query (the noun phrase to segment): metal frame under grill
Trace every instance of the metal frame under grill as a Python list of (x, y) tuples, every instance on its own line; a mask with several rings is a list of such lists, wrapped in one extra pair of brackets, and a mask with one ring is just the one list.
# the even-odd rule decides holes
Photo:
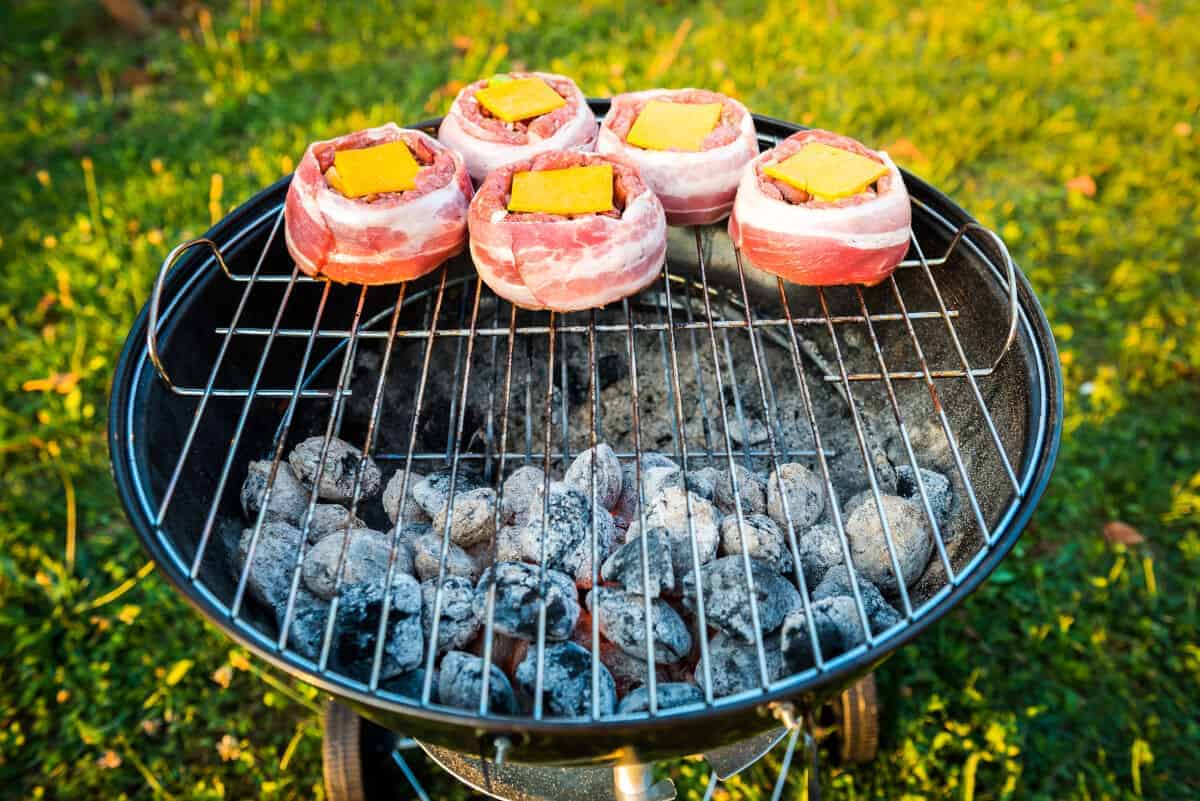
[[(622, 460), (642, 454), (636, 337), (658, 337), (671, 400), (677, 461), (685, 471), (700, 459), (732, 469), (736, 461), (765, 458), (772, 469), (799, 456), (815, 459), (828, 499), (836, 497), (810, 393), (812, 379), (834, 385), (847, 404), (896, 576), (900, 569), (855, 397), (865, 386), (886, 392), (933, 533), (936, 553), (949, 579), (941, 590), (917, 606), (900, 580), (901, 622), (884, 632), (871, 631), (854, 569), (851, 588), (867, 642), (830, 659), (824, 658), (809, 611), (809, 592), (797, 553), (797, 532), (789, 521), (786, 532), (817, 662), (811, 669), (771, 681), (761, 632), (755, 642), (762, 688), (718, 698), (712, 693), (707, 639), (699, 636), (701, 656), (696, 677), (705, 697), (700, 705), (657, 710), (655, 670), (647, 670), (650, 713), (625, 717), (629, 723), (761, 701), (764, 694), (795, 689), (818, 675), (869, 656), (883, 642), (911, 636), (911, 627), (958, 587), (993, 548), (996, 532), (986, 521), (951, 423), (938, 397), (939, 380), (965, 379), (984, 419), (1014, 497), (1001, 518), (1006, 525), (1035, 479), (1032, 467), (1017, 475), (977, 380), (992, 374), (1016, 338), (1020, 321), (1015, 268), (1001, 239), (973, 222), (959, 227), (943, 257), (929, 258), (915, 235), (906, 269), (919, 270), (937, 302), (933, 308), (910, 309), (894, 275), (886, 280), (900, 313), (871, 313), (862, 288), (855, 288), (858, 314), (833, 314), (824, 289), (816, 289), (821, 316), (793, 316), (783, 280), (778, 280), (779, 306), (760, 317), (747, 289), (746, 270), (737, 256), (737, 285), (729, 291), (710, 285), (701, 231), (694, 232), (699, 282), (673, 274), (669, 256), (658, 285), (621, 304), (625, 323), (598, 322), (596, 310), (565, 315), (525, 312), (497, 302), (492, 320), (480, 320), (480, 301), (489, 290), (478, 278), (450, 278), (450, 268), (441, 268), (432, 286), (401, 286), (391, 309), (364, 320), (368, 294), (396, 289), (359, 287), (353, 320), (348, 328), (322, 325), (333, 285), (325, 281), (310, 328), (283, 326), (284, 313), (296, 285), (314, 281), (293, 268), (290, 275), (268, 274), (263, 265), (282, 223), (281, 203), (241, 230), (252, 231), (272, 220), (270, 234), (250, 274), (230, 272), (222, 254), (243, 232), (221, 245), (210, 239), (194, 239), (171, 250), (159, 274), (149, 308), (145, 353), (173, 394), (197, 399), (194, 417), (159, 504), (150, 504), (151, 492), (134, 479), (159, 541), (183, 573), (240, 637), (268, 653), (283, 654), (313, 679), (414, 714), (429, 713), (457, 723), (528, 722), (526, 717), (505, 718), (488, 709), (488, 671), (476, 711), (440, 706), (430, 698), (436, 648), (427, 648), (425, 684), (419, 701), (378, 688), (389, 605), (386, 600), (369, 681), (333, 674), (328, 663), (348, 540), (343, 540), (337, 583), (319, 659), (313, 661), (287, 649), (287, 635), (308, 544), (303, 536), (295, 561), (284, 627), (272, 637), (243, 617), (247, 578), (278, 470), (302, 399), (327, 399), (330, 404), (315, 486), (331, 439), (339, 433), (355, 360), (361, 346), (381, 342), (382, 360), (362, 450), (381, 462), (400, 461), (406, 474), (401, 498), (408, 500), (409, 471), (423, 463), (446, 463), (451, 471), (451, 495), (462, 465), (474, 461), (501, 494), (507, 467), (540, 457), (549, 484), (552, 465), (570, 462), (566, 362), (555, 355), (569, 336), (587, 340), (591, 446), (604, 439), (598, 385), (596, 341), (600, 336), (623, 336), (630, 365), (634, 444)], [(158, 351), (159, 320), (172, 314), (173, 305), (162, 309), (162, 290), (174, 264), (198, 244), (210, 248), (213, 255), (196, 266), (197, 275), (215, 263), (242, 293), (231, 322), (214, 330), (222, 342), (204, 386), (180, 386), (173, 381)], [(256, 402), (270, 399), (287, 401), (274, 437), (270, 476), (246, 561), (230, 603), (205, 586), (200, 575), (238, 448)], [(984, 546), (955, 571), (927, 494), (894, 381), (923, 381), (949, 445)], [(944, 299), (934, 271), (963, 246), (1005, 278), (1009, 307), (1003, 348), (986, 367), (972, 366), (955, 325), (958, 314)], [(787, 452), (770, 416), (766, 447), (734, 446), (730, 420), (747, 425), (730, 349), (730, 333), (747, 332), (753, 355), (754, 400), (766, 411), (778, 409), (779, 393), (764, 365), (764, 339), (788, 350), (795, 386), (812, 428), (814, 452)], [(178, 553), (162, 527), (211, 404), (216, 399), (241, 400), (236, 426), (195, 554)], [(412, 420), (387, 422), (408, 428), (408, 448), (403, 452), (374, 452), (383, 396), (396, 342), (407, 339), (425, 340)], [(454, 385), (461, 391), (449, 408), (450, 433), (444, 451), (420, 451), (415, 443), (435, 343), (455, 341)], [(548, 376), (560, 376), (561, 408), (555, 408), (553, 379), (537, 399), (527, 373), (523, 409), (510, 409), (515, 349), (536, 338), (546, 341)], [(702, 449), (679, 434), (684, 420), (679, 376), (689, 368), (699, 375), (702, 360), (709, 360), (717, 382), (718, 398), (699, 397), (706, 419)], [(592, 616), (592, 715), (577, 719), (546, 718), (541, 701), (546, 615), (544, 602), (538, 618), (538, 667), (533, 720), (551, 727), (595, 723), (598, 718), (599, 621)], [(486, 451), (481, 454), (462, 449), (468, 385), (473, 379), (490, 381)], [(262, 377), (274, 343), (284, 339), (302, 339), (305, 347), (291, 387), (263, 387)], [(237, 337), (262, 348), (256, 372), (247, 386), (217, 387), (222, 362)], [(865, 328), (879, 367), (873, 372), (849, 371), (835, 331), (844, 324)], [(913, 322), (941, 319), (959, 364), (931, 366)], [(881, 323), (901, 323), (919, 364), (893, 370), (886, 362), (877, 325)], [(278, 308), (271, 327), (243, 326), (243, 314), (254, 287), (282, 284)], [(541, 414), (544, 441), (533, 444), (526, 424), (524, 449), (510, 447), (510, 420)], [(450, 526), (444, 528), (431, 643), (437, 641)], [(807, 345), (801, 331), (827, 335), (836, 357), (831, 365)], [(458, 326), (438, 327), (449, 291), (460, 287)], [(495, 587), (488, 594), (483, 659), (492, 662)], [(853, 565), (840, 508), (830, 504), (846, 565)], [(749, 556), (742, 552), (755, 631), (759, 626)], [(400, 326), (404, 312), (423, 306), (424, 326)], [(310, 382), (332, 369), (338, 377), (333, 387), (311, 387)], [(698, 631), (706, 631), (703, 587), (698, 583)], [(339, 347), (314, 360), (315, 343), (334, 339)], [(386, 586), (390, 594), (399, 524), (389, 534), (393, 553)], [(646, 662), (655, 665), (652, 626), (646, 625)], [(360, 502), (361, 466), (349, 507), (352, 520)], [(301, 527), (305, 535), (318, 499), (314, 489)], [(599, 569), (595, 517), (592, 521), (593, 574)], [(690, 531), (694, 569), (700, 567), (694, 531)], [(657, 309), (655, 320), (634, 313), (645, 308)], [(988, 257), (981, 242), (994, 248), (999, 260)], [(639, 488), (643, 491), (640, 458), (636, 460)], [(649, 562), (643, 538), (643, 572)], [(644, 495), (638, 508), (645, 526)], [(561, 440), (553, 438), (557, 416)]]

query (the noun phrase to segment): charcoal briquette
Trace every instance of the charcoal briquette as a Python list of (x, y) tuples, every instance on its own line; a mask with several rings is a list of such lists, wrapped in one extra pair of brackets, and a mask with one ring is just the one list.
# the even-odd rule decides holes
[[(598, 618), (601, 635), (632, 656), (644, 657), (646, 653), (646, 622), (644, 598), (615, 588), (599, 587), (589, 592), (586, 601), (588, 609)], [(692, 643), (687, 624), (672, 607), (660, 599), (652, 599), (650, 608), (651, 628), (654, 645), (654, 655), (656, 663), (673, 664), (686, 656), (691, 649)]]
[[(746, 690), (762, 688), (763, 682), (757, 643), (744, 643), (724, 633), (719, 633), (710, 640), (708, 648), (713, 695), (718, 697), (729, 696)], [(776, 635), (764, 637), (763, 652), (767, 670), (766, 681), (774, 681), (784, 674), (784, 661), (780, 646), (780, 637)], [(695, 670), (695, 678), (698, 685), (704, 681), (703, 664), (698, 661)]]
[(721, 523), (721, 540), (722, 550), (725, 555), (741, 554), (744, 550), (753, 558), (766, 563), (782, 575), (791, 576), (793, 569), (793, 559), (785, 532), (768, 516), (759, 514), (743, 515), (740, 525), (737, 515), (729, 515)]
[[(943, 474), (924, 468), (919, 468), (919, 474), (931, 507), (939, 526), (944, 525), (948, 519), (953, 499), (953, 490), (950, 480)], [(897, 495), (909, 500), (923, 508), (920, 491), (911, 465), (902, 465), (895, 468)]]
[[(369, 529), (361, 528), (332, 534), (323, 538), (310, 548), (303, 562), (302, 574), (306, 587), (317, 596), (328, 600), (334, 596), (338, 581), (339, 562), (341, 566), (340, 584), (344, 586), (362, 583), (383, 583), (391, 557), (390, 541), (383, 533)], [(413, 570), (412, 554), (405, 543), (397, 543), (394, 572), (411, 574)]]
[[(461, 651), (451, 651), (442, 658), (437, 695), (438, 699), (443, 705), (477, 711), (482, 696), (484, 660), (475, 655)], [(518, 712), (516, 697), (508, 678), (500, 668), (493, 664), (489, 666), (490, 675), (488, 685), (488, 711), (499, 714), (512, 715)]]
[[(864, 576), (858, 574), (857, 581), (860, 597), (873, 632), (878, 633), (890, 627), (902, 619), (901, 615), (884, 597), (877, 586)], [(843, 563), (830, 568), (812, 592), (812, 599), (817, 600), (833, 597), (846, 596), (853, 598), (853, 590), (849, 571)]]
[[(472, 580), (459, 576), (448, 576), (442, 584), (441, 603), (438, 627), (438, 653), (465, 647), (478, 634), (480, 627), (480, 618), (475, 601), (476, 588)], [(426, 640), (428, 643), (432, 635), (434, 609), (437, 590), (436, 578), (422, 583), (423, 603), (422, 621)]]
[[(537, 639), (539, 606), (541, 602), (539, 568), (522, 562), (498, 562), (486, 571), (480, 579), (474, 599), (477, 615), (485, 622), (487, 593), (491, 582), (495, 581), (494, 627), (497, 632), (519, 639), (532, 640)], [(581, 611), (575, 584), (571, 577), (557, 570), (547, 569), (546, 574), (546, 614), (545, 635), (548, 640), (563, 640), (570, 636), (579, 618)]]
[(309, 524), (307, 537), (310, 543), (314, 543), (332, 533), (341, 533), (349, 529), (367, 528), (367, 524), (356, 516), (351, 516), (349, 510), (344, 506), (337, 504), (317, 504), (314, 508)]
[(804, 465), (797, 463), (788, 463), (779, 466), (778, 473), (773, 471), (768, 481), (767, 498), (768, 515), (782, 527), (786, 527), (789, 516), (795, 528), (809, 527), (819, 519), (824, 509), (824, 488), (822, 480)]
[(433, 517), (432, 531), (440, 536), (445, 530), (448, 516), (450, 538), (456, 544), (466, 548), (479, 543), (489, 541), (495, 532), (496, 508), (496, 492), (489, 487), (482, 487), (456, 493), (453, 502), (447, 504)]
[[(885, 592), (898, 591), (899, 582), (892, 566), (891, 555), (880, 517), (878, 505), (867, 502), (852, 512), (845, 524), (852, 559), (857, 570)], [(892, 495), (886, 495), (882, 497), (883, 512), (888, 522), (896, 557), (904, 583), (909, 586), (920, 576), (929, 560), (933, 547), (932, 538), (923, 511), (911, 501)]]
[[(336, 502), (346, 502), (352, 500), (361, 465), (362, 474), (358, 492), (359, 499), (368, 499), (378, 493), (381, 485), (381, 472), (372, 458), (363, 456), (360, 450), (338, 438), (330, 439), (318, 487), (319, 498)], [(316, 475), (324, 438), (317, 436), (308, 438), (295, 447), (289, 457), (289, 463), (297, 478), (310, 488)]]
[[(813, 624), (823, 660), (827, 661), (866, 640), (853, 598), (843, 595), (814, 600), (810, 606), (813, 617)], [(781, 646), (787, 668), (793, 672), (805, 670), (815, 664), (812, 635), (805, 612), (802, 608), (791, 612), (784, 620), (781, 633)]]
[(513, 471), (504, 482), (502, 494), (502, 520), (506, 525), (521, 526), (527, 521), (530, 508), (535, 498), (543, 489), (545, 482), (545, 472), (534, 465), (525, 465)]
[(622, 484), (622, 466), (611, 446), (601, 443), (580, 453), (574, 460), (566, 472), (564, 481), (584, 493), (589, 499), (593, 499), (592, 488), (593, 460), (595, 464), (595, 504), (610, 510), (615, 507), (621, 496)]
[[(279, 521), (297, 526), (308, 506), (310, 493), (297, 478), (292, 469), (287, 463), (281, 462), (277, 468), (265, 520), (270, 521)], [(261, 508), (261, 501), (269, 482), (272, 460), (252, 461), (248, 466), (246, 478), (241, 488), (240, 499), (245, 516), (250, 523), (254, 523)]]
[[(577, 717), (592, 714), (592, 660), (590, 652), (572, 641), (545, 645), (543, 660), (542, 702), (546, 715), (554, 717)], [(531, 647), (515, 671), (518, 689), (527, 697), (533, 700), (536, 690), (537, 662), (538, 647)], [(602, 663), (598, 666), (599, 680), (598, 710), (600, 715), (612, 715), (616, 706), (616, 691), (613, 677)]]
[(734, 485), (735, 480), (743, 514), (765, 514), (767, 510), (767, 497), (766, 484), (758, 475), (739, 463), (735, 463), (731, 474), (728, 470), (722, 471), (715, 485), (714, 494), (714, 501), (718, 509), (725, 515), (735, 514)]
[[(442, 534), (431, 531), (413, 539), (413, 559), (415, 575), (422, 581), (436, 579), (439, 573), (443, 539)], [(445, 575), (465, 577), (474, 582), (477, 574), (477, 564), (464, 549), (450, 541), (447, 547), (445, 570)]]
[[(655, 697), (659, 711), (701, 702), (705, 699), (702, 692), (696, 685), (686, 682), (656, 682), (656, 690)], [(648, 712), (650, 695), (648, 687), (642, 686), (634, 689), (621, 700), (617, 709), (617, 714), (631, 714)]]
[[(292, 649), (301, 655), (314, 660), (318, 658), (326, 627), (330, 604), (300, 586), (297, 591), (288, 632), (287, 642)], [(283, 627), (286, 608), (286, 601), (276, 608), (277, 624)]]
[(520, 532), (521, 551), (524, 561), (541, 564), (544, 557), (547, 567), (569, 574), (584, 588), (592, 584), (592, 518), (594, 513), (595, 521), (596, 546), (601, 562), (611, 552), (616, 540), (617, 530), (609, 512), (601, 507), (592, 508), (585, 495), (577, 489), (562, 482), (553, 482), (543, 514), (543, 499), (541, 493), (536, 496), (529, 519)]
[(841, 538), (835, 525), (831, 524), (818, 524), (798, 533), (798, 548), (801, 564), (808, 587), (812, 588), (817, 585), (831, 568), (843, 564), (844, 560)]
[[(701, 567), (706, 623), (744, 642), (754, 642), (756, 633), (754, 628), (743, 555), (721, 557)], [(750, 558), (751, 574), (753, 579), (761, 633), (770, 632), (778, 628), (787, 614), (803, 604), (796, 588), (765, 562)], [(685, 606), (694, 611), (696, 607), (696, 582), (694, 573), (687, 573), (683, 582), (683, 599)]]
[[(384, 604), (384, 586), (381, 581), (344, 587), (339, 598), (335, 627), (333, 656), (335, 667), (348, 675), (363, 680), (369, 677), (374, 656)], [(413, 669), (423, 663), (424, 641), (421, 618), (422, 602), (421, 586), (411, 575), (399, 573), (394, 577), (391, 589), (380, 676), (385, 679)]]
[[(411, 495), (432, 520), (447, 505), (450, 495), (451, 469), (442, 469), (428, 474), (412, 484)], [(479, 476), (467, 470), (460, 468), (454, 478), (454, 494), (457, 495), (487, 486)]]
[(401, 493), (404, 482), (405, 472), (402, 467), (394, 473), (384, 488), (382, 495), (382, 504), (385, 514), (394, 526), (401, 517), (404, 524), (412, 524), (429, 523), (431, 519), (424, 509), (417, 501), (413, 491), (417, 484), (421, 482), (425, 477), (414, 471), (409, 474), (408, 481), (407, 498), (401, 510)]
[(601, 576), (605, 581), (617, 583), (628, 592), (658, 597), (662, 593), (672, 590), (677, 584), (673, 567), (670, 532), (660, 526), (648, 530), (645, 536), (645, 545), (648, 558), (646, 566), (649, 577), (648, 590), (643, 587), (643, 561), (642, 538), (638, 536), (616, 549), (602, 565)]
[[(264, 523), (257, 540), (247, 578), (247, 587), (250, 594), (276, 610), (286, 601), (290, 591), (293, 572), (299, 553), (302, 535), (299, 529), (280, 520)], [(248, 528), (243, 530), (238, 549), (240, 569), (245, 569), (254, 529)]]
[(716, 555), (720, 538), (720, 514), (712, 504), (701, 497), (680, 487), (666, 488), (654, 501), (648, 503), (646, 514), (646, 528), (663, 528), (669, 532), (674, 572), (677, 580), (693, 570), (693, 541), (700, 564), (710, 562)]

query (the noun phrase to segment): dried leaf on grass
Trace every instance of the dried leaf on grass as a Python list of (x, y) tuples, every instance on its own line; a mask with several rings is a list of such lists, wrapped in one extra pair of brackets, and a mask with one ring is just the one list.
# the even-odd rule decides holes
[(1114, 520), (1105, 524), (1102, 530), (1105, 539), (1112, 544), (1135, 545), (1144, 542), (1145, 538), (1138, 530), (1126, 523)]

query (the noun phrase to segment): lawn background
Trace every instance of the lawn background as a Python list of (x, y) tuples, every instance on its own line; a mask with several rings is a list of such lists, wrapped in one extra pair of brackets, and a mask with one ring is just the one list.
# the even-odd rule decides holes
[[(705, 86), (735, 95), (758, 112), (841, 131), (883, 148), (1002, 234), (1040, 295), (1057, 335), (1066, 377), (1066, 422), (1058, 469), (1030, 530), (984, 588), (878, 672), (891, 696), (885, 743), (877, 764), (825, 776), (829, 798), (1091, 799), (1200, 797), (1200, 646), (1197, 635), (1200, 570), (1200, 219), (1200, 25), (1188, 3), (960, 3), (914, 8), (903, 2), (674, 3), (514, 2), (461, 7), (440, 3), (350, 5), (256, 1), (157, 9), (153, 35), (139, 42), (115, 29), (94, 3), (19, 3), (0, 7), (0, 396), (0, 796), (43, 798), (309, 798), (320, 794), (319, 698), (315, 691), (265, 669), (199, 620), (148, 565), (111, 488), (104, 432), (108, 388), (120, 346), (167, 250), (292, 169), (306, 142), (393, 119), (402, 123), (442, 113), (460, 84), (504, 68), (542, 68), (573, 75), (590, 96), (653, 86)], [(1145, 541), (1110, 543), (1102, 528), (1113, 519), (1131, 524)], [(754, 799), (773, 772), (765, 769), (732, 789)], [(681, 767), (681, 790), (698, 799), (701, 770)]]

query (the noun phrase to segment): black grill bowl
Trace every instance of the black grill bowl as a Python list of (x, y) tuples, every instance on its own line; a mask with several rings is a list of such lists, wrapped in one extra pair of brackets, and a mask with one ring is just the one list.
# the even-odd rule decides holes
[[(460, 752), (492, 754), (498, 735), (512, 740), (508, 758), (517, 762), (571, 764), (607, 762), (633, 754), (642, 762), (711, 750), (778, 725), (772, 706), (782, 701), (812, 705), (839, 691), (940, 618), (983, 582), (1016, 541), (1045, 489), (1057, 451), (1062, 419), (1061, 371), (1049, 324), (1026, 278), (1016, 269), (1017, 337), (992, 374), (979, 378), (979, 386), (1018, 481), (1018, 492), (1008, 478), (970, 384), (963, 378), (938, 379), (939, 397), (957, 436), (991, 536), (952, 554), (957, 579), (949, 586), (914, 589), (914, 617), (872, 645), (775, 684), (771, 690), (680, 713), (611, 721), (484, 717), (369, 691), (364, 684), (318, 667), (289, 650), (277, 650), (274, 617), (249, 601), (236, 619), (228, 613), (238, 576), (223, 533), (243, 525), (237, 496), (246, 462), (269, 454), (287, 399), (259, 398), (253, 403), (234, 456), (234, 471), (219, 500), (210, 544), (195, 578), (190, 577), (191, 564), (244, 403), (242, 399), (212, 398), (163, 524), (153, 522), (197, 408), (197, 398), (174, 393), (156, 372), (147, 347), (149, 303), (132, 326), (114, 377), (109, 423), (109, 440), (116, 487), (131, 523), (160, 570), (187, 600), (227, 635), (279, 669), (318, 686), (383, 726)], [(241, 294), (204, 247), (187, 251), (163, 281), (158, 341), (163, 359), (176, 386), (203, 387), (222, 339), (213, 330), (228, 325)], [(934, 267), (945, 304), (959, 313), (954, 323), (972, 367), (988, 367), (1005, 346), (1009, 307), (1004, 260), (987, 236), (971, 231), (943, 266)], [(238, 208), (205, 235), (219, 246), (233, 274), (250, 274), (268, 238), (289, 184), (285, 178)], [(926, 183), (906, 172), (904, 178), (914, 202), (914, 230), (928, 258), (941, 256), (970, 215)], [(264, 338), (234, 337), (216, 386), (246, 388), (259, 362)], [(714, 228), (701, 237), (710, 285), (742, 295), (727, 237)], [(292, 387), (305, 340), (280, 338), (262, 374), (262, 388)], [(962, 367), (941, 319), (919, 322), (928, 362), (936, 367)], [(745, 288), (757, 316), (779, 316), (781, 303), (775, 281), (747, 267)], [(277, 282), (253, 289), (241, 325), (271, 327), (282, 285)], [(311, 328), (321, 284), (298, 284), (282, 320), (283, 327)], [(333, 387), (343, 340), (317, 340), (309, 386)], [(697, 277), (697, 248), (691, 231), (671, 230), (671, 272), (686, 278)], [(288, 445), (324, 429), (328, 399), (301, 400)], [(896, 272), (908, 309), (936, 309), (936, 301), (920, 268)], [(348, 328), (359, 294), (357, 287), (333, 287), (322, 328)], [(923, 380), (894, 382), (911, 421), (934, 415)], [(902, 327), (880, 336), (889, 365), (915, 362)], [(800, 128), (782, 121), (755, 116), (764, 150)], [(279, 234), (267, 252), (263, 274), (288, 275), (293, 267)], [(788, 295), (793, 316), (822, 314), (814, 291), (792, 286)], [(370, 292), (363, 320), (381, 317), (385, 329), (395, 291)], [(897, 311), (885, 285), (865, 291), (872, 313)], [(449, 276), (474, 293), (473, 269), (464, 255), (449, 266)], [(852, 290), (827, 292), (834, 314), (857, 312)], [(882, 382), (855, 383), (855, 395), (884, 395)], [(351, 421), (342, 433), (351, 443), (362, 436)], [(407, 290), (437, 287), (437, 273)], [(607, 111), (607, 101), (591, 101), (598, 116)], [(753, 367), (736, 365), (749, 373), (745, 385), (754, 386)], [(417, 371), (419, 365), (399, 363), (391, 369)], [(642, 409), (642, 414), (671, 414), (665, 409)], [(437, 120), (416, 127), (436, 129)]]

